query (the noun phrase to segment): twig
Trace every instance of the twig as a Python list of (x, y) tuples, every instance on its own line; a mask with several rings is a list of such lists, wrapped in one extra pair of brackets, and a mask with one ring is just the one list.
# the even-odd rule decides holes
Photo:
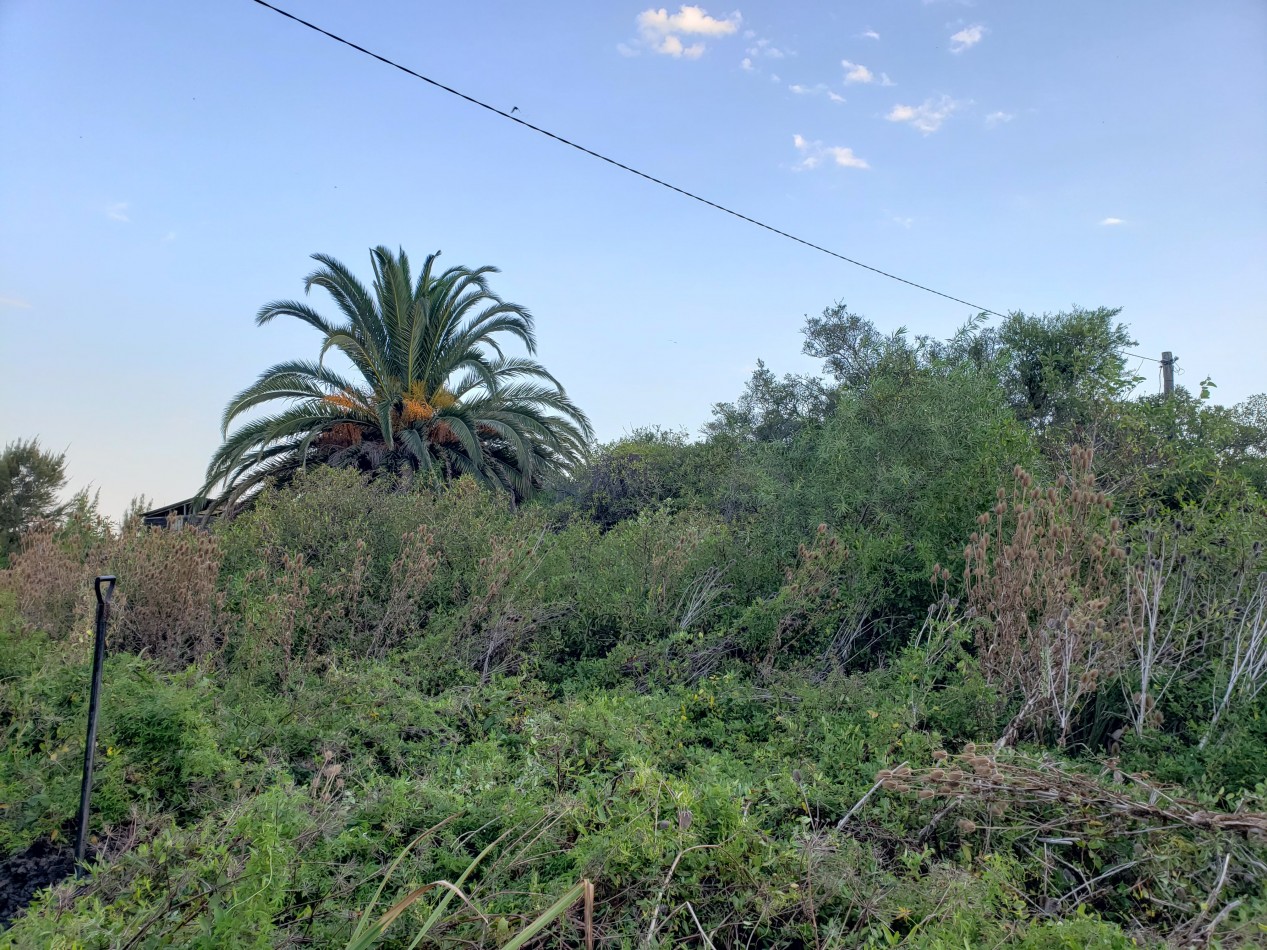
[(692, 851), (713, 849), (720, 846), (716, 844), (704, 844), (691, 847), (679, 852), (673, 861), (655, 900), (653, 912), (645, 942), (645, 946), (650, 947), (653, 943), (656, 930), (658, 926), (658, 920), (662, 901), (678, 865), (683, 857)]
[(687, 901), (686, 906), (690, 914), (696, 925), (698, 931), (706, 946), (711, 950), (715, 950), (714, 944), (705, 932), (696, 914), (691, 902)]
[[(883, 780), (876, 782), (836, 825), (836, 830), (843, 830), (845, 826), (849, 821), (865, 804), (876, 791), (883, 786)], [(909, 764), (909, 761), (905, 761), (896, 768), (900, 769)]]
[(1242, 900), (1238, 899), (1227, 904), (1211, 922), (1201, 931), (1201, 939), (1208, 944), (1212, 938), (1218, 927), (1227, 917), (1234, 910), (1242, 904)]
[(1080, 891), (1087, 888), (1118, 873), (1129, 869), (1140, 863), (1137, 861), (1130, 861), (1116, 866), (1097, 876), (1078, 885), (1062, 897), (1057, 899), (1057, 904), (1062, 905), (1066, 901), (1072, 898)]
[(935, 830), (937, 826), (945, 817), (952, 810), (963, 800), (960, 798), (955, 798), (950, 800), (947, 804), (936, 812), (925, 826), (920, 832), (917, 838), (918, 845), (922, 848), (927, 842)]

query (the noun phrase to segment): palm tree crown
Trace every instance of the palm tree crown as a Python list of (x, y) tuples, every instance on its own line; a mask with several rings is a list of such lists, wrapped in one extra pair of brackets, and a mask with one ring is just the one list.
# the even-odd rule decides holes
[[(287, 478), (312, 462), (370, 470), (424, 472), (444, 479), (465, 473), (526, 499), (549, 472), (567, 469), (583, 455), (592, 431), (588, 419), (549, 372), (534, 359), (505, 355), (499, 340), (516, 337), (532, 355), (536, 348), (533, 316), (521, 306), (502, 300), (490, 290), (486, 278), (497, 268), (456, 266), (437, 274), (436, 254), (429, 255), (415, 281), (406, 255), (380, 246), (371, 251), (375, 283), (370, 291), (341, 262), (325, 254), (312, 255), (321, 266), (306, 278), (305, 292), (320, 286), (334, 299), (343, 321), (330, 321), (305, 303), (290, 300), (267, 303), (256, 316), (259, 326), (281, 316), (297, 317), (324, 336), (318, 361), (290, 360), (269, 368), (227, 405), (223, 418), (224, 443), (211, 459), (203, 492), (224, 481), (223, 502), (234, 503), (269, 478)], [(330, 349), (341, 351), (353, 365), (356, 379), (347, 378), (323, 364)], [(230, 434), (229, 427), (252, 409), (284, 403), (279, 411), (243, 422)]]

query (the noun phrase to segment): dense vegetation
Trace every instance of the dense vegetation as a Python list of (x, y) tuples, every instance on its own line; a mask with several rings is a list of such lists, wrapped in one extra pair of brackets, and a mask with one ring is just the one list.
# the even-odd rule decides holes
[(777, 377), (761, 366), (737, 401), (719, 405), (701, 440), (658, 429), (635, 433), (552, 475), (529, 503), (490, 480), (417, 478), (412, 467), (309, 466), (209, 531), (112, 528), (82, 499), (54, 525), (30, 531), (0, 594), (0, 854), (65, 842), (77, 802), (89, 658), (90, 576), (107, 568), (119, 577), (101, 729), (92, 876), (43, 892), (0, 938), (10, 946), (545, 945), (768, 947), (1008, 947), (1255, 946), (1267, 938), (1267, 434), (1267, 399), (1224, 409), (1193, 393), (1128, 398), (1127, 333), (1110, 309), (970, 325), (948, 342), (889, 334), (836, 305), (806, 324), (806, 350), (824, 361), (824, 377)]

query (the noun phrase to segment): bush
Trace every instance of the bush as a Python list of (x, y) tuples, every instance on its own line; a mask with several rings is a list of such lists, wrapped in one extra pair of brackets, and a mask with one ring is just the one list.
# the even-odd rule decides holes
[(981, 515), (964, 553), (966, 564), (963, 576), (969, 603), (977, 618), (977, 648), (986, 681), (1006, 691), (1020, 705), (1001, 741), (1006, 745), (1015, 741), (1023, 727), (1032, 727), (1041, 735), (1054, 725), (1058, 745), (1066, 745), (1078, 708), (1118, 666), (1125, 654), (1129, 634), (1123, 614), (1121, 568), (1126, 551), (1118, 545), (1121, 523), (1110, 515), (1112, 502), (1096, 487), (1090, 450), (1074, 446), (1071, 451), (1071, 473), (1060, 476), (1055, 486), (1041, 487), (1029, 473), (1017, 465), (1011, 495), (1001, 488), (991, 513)]

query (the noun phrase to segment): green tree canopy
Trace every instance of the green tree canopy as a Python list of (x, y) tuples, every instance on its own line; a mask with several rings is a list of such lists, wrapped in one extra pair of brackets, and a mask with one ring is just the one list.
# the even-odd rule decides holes
[[(504, 353), (503, 339), (516, 338), (532, 355), (536, 348), (533, 316), (522, 306), (502, 300), (490, 289), (487, 278), (496, 268), (456, 266), (437, 273), (437, 254), (429, 255), (415, 278), (404, 250), (394, 254), (382, 245), (370, 251), (375, 281), (367, 289), (343, 263), (327, 255), (313, 255), (321, 266), (306, 278), (305, 291), (319, 286), (333, 299), (341, 318), (329, 319), (301, 301), (285, 300), (268, 303), (256, 316), (260, 326), (279, 317), (292, 317), (316, 329), (323, 337), (318, 361), (290, 360), (271, 367), (227, 405), (223, 420), (225, 440), (209, 464), (204, 494), (223, 481), (227, 503), (239, 499), (268, 479), (286, 479), (308, 464), (320, 463), (375, 472), (419, 472), (444, 480), (464, 473), (526, 499), (549, 473), (568, 469), (583, 456), (591, 433), (590, 423), (553, 376), (536, 360)], [(355, 376), (343, 376), (323, 362), (331, 349), (341, 352), (351, 363)], [(230, 433), (230, 427), (259, 407), (285, 404), (282, 410), (245, 421)]]
[(57, 494), (66, 485), (65, 454), (54, 454), (43, 450), (37, 438), (28, 441), (17, 440), (8, 444), (0, 456), (0, 564), (7, 563), (10, 554), (17, 549), (23, 531), (40, 521), (56, 516), (61, 509), (57, 502)]
[(1037, 428), (1084, 423), (1094, 416), (1096, 407), (1126, 395), (1138, 380), (1127, 369), (1128, 359), (1121, 351), (1136, 344), (1125, 325), (1115, 322), (1122, 309), (1098, 307), (1092, 311), (1076, 307), (1069, 311), (1038, 316), (1015, 312), (989, 334), (1004, 355), (1003, 382), (1018, 418)]

